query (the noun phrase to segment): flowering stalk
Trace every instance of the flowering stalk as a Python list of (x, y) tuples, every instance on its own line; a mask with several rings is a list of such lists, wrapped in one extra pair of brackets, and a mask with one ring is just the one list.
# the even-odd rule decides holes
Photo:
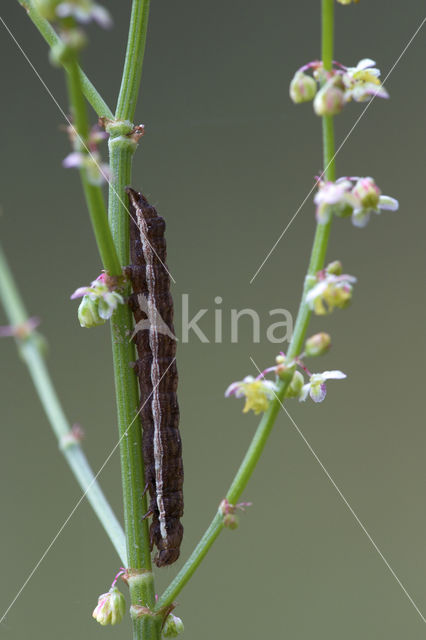
[[(304, 289), (287, 355), (289, 359), (296, 357), (301, 351), (311, 315), (311, 310), (306, 300), (309, 280), (308, 276), (313, 276), (324, 267), (331, 225), (331, 220), (323, 224), (317, 223), (315, 235)], [(332, 69), (333, 55), (334, 25), (334, 0), (322, 0), (322, 60), (325, 70)], [(324, 180), (331, 181), (336, 180), (335, 159), (334, 123), (333, 116), (323, 116), (322, 119)]]
[(88, 462), (82, 449), (78, 438), (70, 427), (51, 380), (40, 347), (40, 336), (30, 330), (26, 332), (19, 332), (17, 328), (29, 326), (29, 318), (3, 253), (0, 247), (0, 298), (11, 326), (15, 329), (14, 333), (20, 354), (26, 364), (46, 415), (57, 438), (62, 452), (76, 479), (116, 550), (121, 562), (125, 563), (126, 555), (126, 550), (124, 533), (121, 526), (104, 495)]
[[(232, 504), (236, 504), (247, 484), (256, 466), (271, 432), (294, 373), (294, 368), (289, 368), (287, 372), (281, 376), (274, 396), (260, 422), (247, 452), (233, 481), (226, 495), (226, 499)], [(224, 527), (224, 521), (222, 513), (218, 511), (202, 538), (186, 563), (158, 600), (156, 609), (170, 605), (191, 577)], [(287, 356), (288, 362), (301, 353), (310, 317), (312, 312), (306, 300), (307, 290), (306, 281)], [(331, 69), (333, 56), (334, 14), (334, 0), (322, 0), (322, 61), (326, 70)], [(331, 222), (324, 224), (317, 224), (307, 275), (313, 276), (324, 267)], [(334, 128), (332, 116), (324, 116), (322, 120), (323, 136), (324, 175), (327, 180), (335, 180), (334, 145)]]
[[(61, 43), (61, 39), (48, 21), (40, 15), (39, 11), (34, 6), (32, 0), (18, 0), (22, 7), (26, 10), (27, 14), (42, 36), (51, 48)], [(87, 100), (94, 110), (99, 116), (113, 117), (112, 112), (97, 90), (79, 66), (77, 66), (83, 93)], [(68, 75), (71, 71), (71, 66), (66, 62), (61, 62)]]

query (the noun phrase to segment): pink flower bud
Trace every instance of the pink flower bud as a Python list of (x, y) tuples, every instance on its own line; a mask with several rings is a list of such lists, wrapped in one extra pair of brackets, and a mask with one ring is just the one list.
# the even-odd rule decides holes
[(108, 593), (102, 594), (98, 599), (98, 605), (94, 610), (92, 615), (101, 626), (114, 625), (120, 622), (124, 617), (126, 605), (124, 596), (118, 589), (117, 587), (111, 587)]
[(331, 345), (331, 338), (329, 334), (322, 332), (312, 336), (306, 341), (305, 346), (305, 355), (309, 357), (317, 356), (322, 355), (330, 349)]
[(314, 100), (314, 110), (317, 115), (322, 116), (333, 116), (339, 114), (342, 110), (345, 104), (345, 98), (344, 93), (340, 87), (336, 83), (336, 77), (329, 79), (326, 83), (317, 93)]
[(312, 77), (298, 70), (293, 78), (290, 85), (290, 97), (295, 104), (311, 101), (315, 97), (317, 90), (317, 83)]

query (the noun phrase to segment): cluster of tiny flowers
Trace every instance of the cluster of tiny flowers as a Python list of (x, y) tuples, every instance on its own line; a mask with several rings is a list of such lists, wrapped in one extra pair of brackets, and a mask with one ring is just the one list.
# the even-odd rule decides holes
[[(334, 116), (341, 112), (344, 106), (352, 100), (356, 102), (365, 102), (375, 97), (388, 98), (389, 96), (379, 79), (381, 71), (375, 67), (376, 61), (366, 58), (359, 61), (355, 67), (349, 67), (336, 63), (335, 68), (326, 72), (321, 61), (312, 61), (297, 71), (290, 84), (290, 96), (294, 103), (300, 103), (314, 100), (314, 112), (320, 116)], [(312, 71), (313, 77), (307, 74), (306, 71)]]
[(70, 0), (66, 1), (58, 0), (34, 0), (34, 3), (40, 14), (46, 19), (52, 22), (59, 19), (72, 17), (77, 21), (84, 24), (94, 21), (104, 28), (108, 28), (112, 26), (112, 21), (109, 12), (102, 6), (90, 0)]
[(40, 322), (40, 318), (33, 317), (18, 325), (14, 325), (0, 326), (0, 337), (15, 337), (19, 339), (24, 340), (33, 334), (35, 329), (39, 326)]
[(0, 338), (4, 338), (13, 337), (20, 341), (31, 340), (32, 344), (36, 347), (42, 357), (46, 357), (48, 350), (47, 340), (36, 330), (40, 323), (40, 319), (32, 316), (22, 323), (15, 325), (0, 326)]
[(317, 315), (325, 315), (330, 313), (336, 308), (342, 309), (349, 305), (352, 298), (353, 285), (356, 281), (356, 277), (342, 273), (342, 266), (340, 262), (336, 261), (331, 263), (324, 269), (318, 272), (315, 276), (310, 278), (311, 282), (307, 283), (311, 285), (306, 297), (306, 301), (311, 310)]
[[(247, 412), (251, 409), (257, 414), (266, 411), (279, 390), (278, 382), (282, 374), (287, 374), (294, 367), (294, 371), (290, 383), (285, 394), (287, 398), (297, 398), (301, 401), (305, 401), (308, 396), (316, 403), (323, 401), (326, 395), (326, 381), (333, 379), (343, 379), (347, 376), (339, 370), (327, 371), (316, 373), (309, 372), (299, 358), (291, 362), (287, 362), (285, 355), (281, 354), (276, 359), (276, 365), (268, 368), (257, 377), (247, 376), (241, 381), (232, 383), (225, 392), (226, 397), (233, 395), (238, 398), (245, 397), (246, 403), (243, 412)], [(329, 349), (331, 342), (328, 334), (322, 333), (312, 337), (306, 342), (304, 356), (322, 355)], [(275, 373), (276, 378), (275, 382), (264, 378), (267, 373)], [(303, 374), (295, 369), (298, 364), (309, 378), (307, 383)]]
[(88, 328), (104, 324), (111, 316), (117, 305), (124, 303), (123, 297), (117, 292), (110, 289), (107, 284), (105, 274), (101, 274), (97, 279), (92, 282), (90, 286), (80, 287), (71, 295), (71, 299), (83, 298), (78, 311), (78, 316), (81, 326)]
[(266, 411), (275, 394), (278, 390), (278, 386), (273, 382), (268, 380), (256, 378), (250, 375), (245, 377), (242, 381), (232, 383), (227, 389), (225, 393), (225, 398), (234, 395), (238, 398), (245, 397), (246, 401), (243, 411), (245, 414), (252, 409), (256, 415)]
[(399, 204), (396, 199), (382, 194), (372, 177), (343, 177), (334, 182), (318, 181), (318, 190), (314, 198), (316, 206), (316, 218), (319, 223), (328, 223), (333, 215), (340, 217), (350, 216), (354, 227), (366, 227), (372, 213), (380, 214), (382, 210), (398, 210)]
[[(99, 143), (108, 138), (108, 134), (96, 124), (91, 130), (86, 145), (86, 151), (74, 151), (65, 157), (62, 164), (66, 168), (84, 168), (89, 182), (94, 185), (99, 186), (110, 179), (110, 170), (108, 164), (102, 163), (98, 148)], [(70, 140), (74, 146), (80, 146), (80, 141), (73, 126), (69, 126), (68, 129)]]
[(232, 530), (237, 528), (239, 524), (239, 520), (237, 514), (236, 516), (236, 511), (239, 510), (245, 512), (245, 507), (249, 507), (253, 504), (249, 502), (244, 502), (235, 504), (231, 504), (225, 497), (221, 502), (218, 510), (222, 517), (224, 526)]
[(125, 613), (126, 605), (124, 596), (116, 586), (112, 586), (110, 591), (99, 596), (97, 605), (93, 612), (92, 616), (97, 622), (103, 626), (117, 624), (122, 621)]

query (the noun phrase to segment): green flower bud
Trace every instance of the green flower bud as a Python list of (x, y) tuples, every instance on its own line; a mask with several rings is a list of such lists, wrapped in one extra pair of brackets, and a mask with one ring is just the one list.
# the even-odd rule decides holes
[(325, 270), (327, 274), (332, 274), (338, 276), (342, 274), (343, 272), (343, 267), (341, 262), (337, 260), (332, 262), (327, 265)]
[(124, 617), (126, 606), (125, 599), (123, 595), (117, 587), (111, 587), (109, 592), (101, 595), (98, 599), (98, 605), (94, 610), (92, 615), (101, 626), (114, 625), (120, 622)]
[(163, 627), (162, 634), (164, 638), (176, 637), (184, 631), (184, 626), (182, 620), (178, 617), (172, 614), (168, 614), (170, 615), (167, 617)]
[(322, 332), (312, 336), (306, 341), (304, 350), (306, 356), (310, 357), (322, 355), (328, 351), (331, 346), (331, 338), (329, 334)]
[(317, 92), (317, 85), (315, 80), (310, 76), (298, 70), (293, 78), (290, 85), (290, 97), (295, 104), (311, 101), (314, 98)]
[(102, 317), (99, 313), (99, 299), (91, 300), (89, 296), (84, 295), (78, 309), (78, 317), (81, 327), (89, 328), (101, 325), (105, 323), (106, 319)]
[(223, 523), (225, 527), (234, 530), (239, 526), (239, 521), (238, 516), (234, 513), (229, 513), (225, 514), (223, 518)]
[(366, 177), (358, 180), (352, 191), (353, 195), (360, 201), (362, 208), (366, 209), (377, 210), (379, 206), (381, 191), (377, 186), (373, 178)]
[(342, 110), (345, 104), (344, 92), (337, 86), (335, 78), (331, 78), (317, 93), (314, 100), (314, 110), (317, 115), (322, 116), (333, 116), (339, 114)]
[(295, 371), (294, 375), (288, 388), (285, 395), (289, 398), (299, 397), (302, 388), (304, 384), (304, 378), (301, 372)]
[(234, 505), (230, 503), (225, 497), (221, 502), (219, 506), (219, 512), (223, 518), (223, 523), (225, 527), (232, 530), (237, 528), (239, 524), (238, 518), (235, 513), (237, 507), (242, 507), (242, 505)]

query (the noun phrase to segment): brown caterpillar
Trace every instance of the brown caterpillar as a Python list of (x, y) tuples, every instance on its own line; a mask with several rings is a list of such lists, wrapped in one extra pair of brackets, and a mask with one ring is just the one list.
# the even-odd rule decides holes
[(172, 564), (179, 556), (183, 530), (180, 520), (183, 514), (183, 471), (181, 439), (179, 432), (179, 408), (176, 394), (178, 378), (175, 356), (176, 350), (173, 321), (173, 302), (170, 291), (170, 279), (166, 264), (165, 221), (141, 194), (128, 187), (131, 218), (130, 225), (130, 243), (131, 265), (125, 271), (132, 284), (133, 293), (128, 300), (136, 322), (133, 338), (137, 348), (138, 359), (134, 366), (139, 380), (143, 433), (142, 440), (146, 479), (151, 499), (148, 513), (154, 517), (150, 527), (151, 545), (155, 544), (158, 552), (154, 559), (157, 566)]

